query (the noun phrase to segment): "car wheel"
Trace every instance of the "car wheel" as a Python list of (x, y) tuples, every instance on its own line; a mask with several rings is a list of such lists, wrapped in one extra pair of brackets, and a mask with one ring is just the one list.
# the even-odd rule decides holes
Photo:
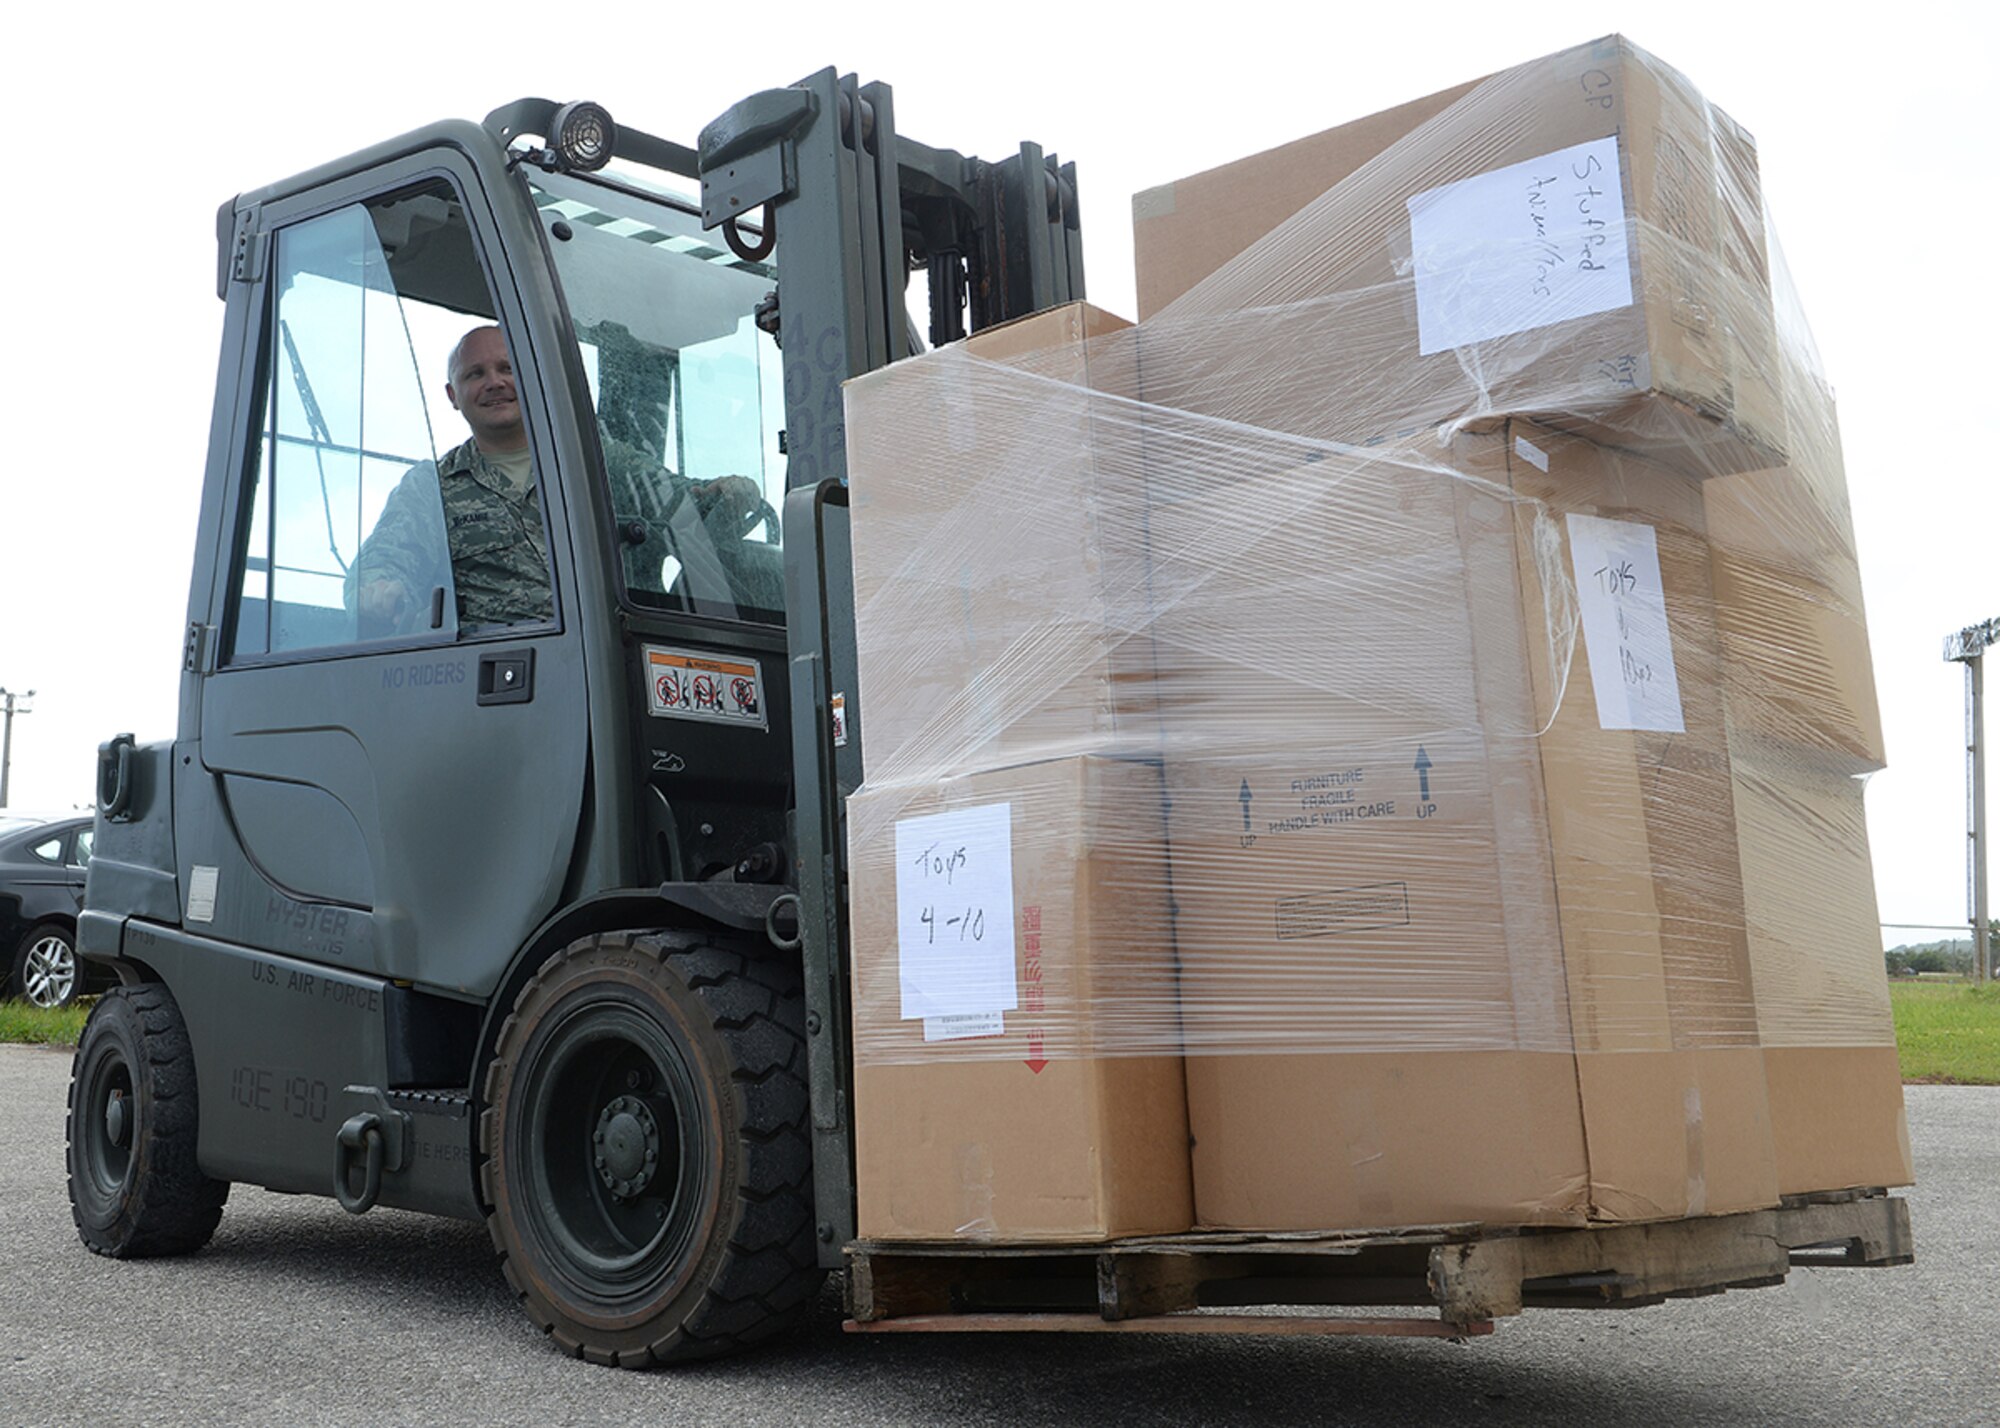
[(55, 1009), (71, 1005), (82, 992), (82, 976), (75, 950), (73, 934), (59, 924), (45, 923), (32, 928), (17, 947), (13, 967), (13, 982), (25, 1000), (38, 1008)]
[(203, 1174), (196, 1161), (198, 1106), (193, 1052), (178, 1006), (165, 987), (155, 984), (114, 989), (99, 1000), (87, 1023), (73, 1063), (67, 1131), (68, 1184), (73, 1216), (83, 1242), (94, 1252), (118, 1259), (190, 1253), (208, 1241), (219, 1222), (230, 1184)]
[(798, 966), (691, 935), (651, 933), (596, 936), (573, 944), (538, 973), (501, 1029), (486, 1084), (480, 1139), (489, 1228), (510, 1284), (531, 1316), (571, 1355), (625, 1368), (710, 1357), (749, 1346), (798, 1321), (821, 1283), (814, 1232), (803, 1004)]

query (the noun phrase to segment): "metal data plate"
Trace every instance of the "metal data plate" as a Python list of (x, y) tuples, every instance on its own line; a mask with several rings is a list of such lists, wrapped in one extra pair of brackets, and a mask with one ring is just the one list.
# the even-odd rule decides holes
[(768, 708), (760, 661), (746, 656), (719, 657), (706, 652), (651, 645), (643, 646), (649, 713), (656, 717), (675, 718), (768, 729)]

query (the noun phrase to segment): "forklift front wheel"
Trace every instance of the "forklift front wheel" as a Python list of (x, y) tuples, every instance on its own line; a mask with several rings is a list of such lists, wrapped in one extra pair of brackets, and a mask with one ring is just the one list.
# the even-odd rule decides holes
[(115, 989), (100, 999), (85, 1027), (73, 1064), (67, 1127), (68, 1186), (74, 1219), (84, 1243), (95, 1253), (120, 1258), (188, 1253), (207, 1243), (218, 1224), (230, 1185), (203, 1174), (196, 1162), (198, 1109), (194, 1059), (187, 1031), (175, 1000), (163, 985), (150, 984)]
[(571, 1355), (625, 1368), (711, 1357), (752, 1345), (795, 1322), (817, 1292), (802, 993), (797, 965), (687, 932), (600, 935), (574, 943), (536, 974), (503, 1026), (486, 1082), (481, 1142), (489, 1228), (508, 1279), (532, 1317)]

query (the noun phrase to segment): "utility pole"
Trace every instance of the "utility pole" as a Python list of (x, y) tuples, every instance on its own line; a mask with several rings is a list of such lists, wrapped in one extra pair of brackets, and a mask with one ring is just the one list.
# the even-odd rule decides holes
[(17, 712), (24, 714), (32, 712), (32, 706), (27, 701), (31, 701), (36, 691), (29, 690), (19, 694), (0, 687), (0, 700), (4, 700), (4, 731), (0, 731), (0, 809), (7, 807), (11, 750), (12, 724)]
[(1983, 985), (1990, 973), (1989, 922), (1986, 870), (1986, 800), (1983, 728), (1983, 655), (1988, 648), (2000, 643), (2000, 617), (1966, 628), (1945, 638), (1945, 660), (1963, 664), (1966, 672), (1966, 730), (1968, 775), (1969, 913), (1973, 929), (1974, 983)]

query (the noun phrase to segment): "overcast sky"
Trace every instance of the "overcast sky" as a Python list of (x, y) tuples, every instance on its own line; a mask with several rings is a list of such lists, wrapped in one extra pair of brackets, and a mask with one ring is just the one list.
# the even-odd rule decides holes
[[(99, 7), (35, 7), (7, 27), (17, 216), (4, 229), (11, 315), (3, 357), (15, 455), (0, 471), (0, 687), (39, 692), (15, 727), (12, 805), (57, 810), (88, 800), (95, 744), (117, 731), (171, 737), (190, 557), (222, 311), (213, 293), (215, 208), (232, 195), (441, 117), (475, 118), (519, 94), (595, 98), (628, 123), (686, 142), (732, 101), (831, 64), (894, 86), (899, 129), (926, 143), (999, 158), (1029, 138), (1080, 164), (1090, 296), (1131, 315), (1131, 193), (1617, 29), (1677, 68), (1757, 136), (1766, 197), (1838, 396), (1891, 768), (1870, 781), (1868, 802), (1882, 915), (1887, 922), (1955, 924), (1966, 916), (1962, 674), (1940, 658), (1946, 632), (2000, 613), (2000, 406), (1985, 386), (2000, 303), (1994, 278), (1996, 9), (1907, 3), (1859, 10), (1707, 3), (1530, 7), (1485, 4), (1148, 6), (681, 6), (649, 5), (173, 5), (127, 16)], [(2000, 660), (1988, 680), (2000, 705)]]

